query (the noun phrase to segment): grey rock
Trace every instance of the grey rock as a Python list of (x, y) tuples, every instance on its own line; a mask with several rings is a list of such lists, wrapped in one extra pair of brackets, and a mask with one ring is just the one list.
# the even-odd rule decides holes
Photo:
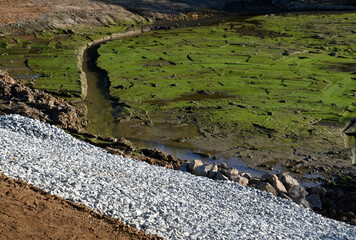
[(187, 172), (188, 170), (189, 164), (190, 163), (186, 162), (182, 164), (179, 169), (180, 171)]
[(322, 205), (319, 194), (316, 194), (315, 193), (308, 195), (306, 198), (306, 200), (310, 203), (311, 207), (315, 210), (322, 210)]
[(248, 185), (249, 181), (247, 178), (241, 176), (237, 176), (233, 181), (239, 184), (239, 185), (246, 186)]
[(295, 200), (299, 198), (305, 198), (308, 194), (308, 193), (303, 187), (299, 185), (296, 185), (294, 186), (289, 190), (288, 195), (289, 196), (294, 200)]
[(203, 176), (207, 177), (209, 172), (213, 167), (215, 165), (211, 164), (204, 164), (206, 165), (202, 165), (197, 167), (192, 170), (192, 173), (195, 175), (199, 176)]
[(231, 180), (234, 181), (235, 178), (239, 176), (239, 171), (235, 168), (224, 168), (220, 170), (222, 171), (221, 172)]
[(279, 177), (280, 181), (284, 184), (288, 192), (293, 186), (297, 185), (300, 185), (299, 182), (287, 173), (282, 173)]
[(190, 171), (194, 171), (192, 170), (204, 164), (201, 160), (194, 160), (190, 162), (188, 166), (188, 170)]

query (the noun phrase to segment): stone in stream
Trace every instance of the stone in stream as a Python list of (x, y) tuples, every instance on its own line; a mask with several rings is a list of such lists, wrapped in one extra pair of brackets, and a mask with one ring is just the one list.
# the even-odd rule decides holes
[(283, 183), (287, 190), (288, 192), (293, 186), (297, 185), (300, 185), (299, 182), (287, 173), (282, 173), (279, 177), (280, 181)]

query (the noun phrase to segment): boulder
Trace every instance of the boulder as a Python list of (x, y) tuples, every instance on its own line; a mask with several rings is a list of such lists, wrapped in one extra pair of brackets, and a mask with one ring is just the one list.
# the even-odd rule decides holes
[(214, 163), (212, 168), (210, 170), (208, 174), (209, 179), (210, 178), (214, 178), (219, 169), (218, 168), (217, 164), (215, 163)]
[(301, 198), (305, 198), (308, 194), (308, 192), (300, 185), (296, 185), (294, 186), (289, 190), (288, 195), (290, 197), (295, 201), (296, 199)]
[(262, 191), (266, 191), (272, 193), (273, 195), (277, 195), (278, 194), (276, 190), (270, 183), (266, 182), (262, 182), (261, 184), (257, 186), (257, 190), (258, 189)]
[(221, 172), (231, 180), (234, 181), (235, 178), (239, 176), (239, 171), (235, 168), (223, 168), (222, 167)]
[(310, 204), (313, 209), (318, 211), (322, 210), (322, 205), (319, 194), (314, 193), (309, 195), (306, 198), (306, 199)]
[(214, 177), (215, 180), (228, 180), (230, 179), (226, 176), (220, 171), (218, 171)]
[(287, 191), (285, 187), (281, 181), (279, 181), (278, 177), (274, 174), (264, 174), (261, 178), (267, 181), (268, 182), (276, 189), (278, 193), (282, 193), (281, 192), (287, 193)]
[(287, 173), (282, 173), (279, 178), (282, 183), (283, 183), (287, 190), (288, 191), (294, 186), (296, 185), (300, 185), (299, 182)]
[(186, 162), (182, 164), (179, 169), (180, 171), (187, 172), (188, 170), (189, 163), (187, 162)]
[(204, 163), (200, 160), (194, 160), (190, 162), (188, 166), (188, 170), (190, 171), (194, 171), (192, 170), (202, 165), (204, 165)]
[(192, 170), (192, 172), (194, 175), (207, 177), (209, 172), (213, 167), (215, 165), (211, 164), (204, 164), (206, 165), (202, 165), (197, 167)]
[(237, 176), (233, 181), (239, 184), (239, 185), (246, 186), (248, 185), (249, 181), (247, 178), (241, 176)]

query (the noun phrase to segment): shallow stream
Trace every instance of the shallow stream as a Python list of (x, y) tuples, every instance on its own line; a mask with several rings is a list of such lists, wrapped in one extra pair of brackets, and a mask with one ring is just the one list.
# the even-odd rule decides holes
[[(215, 162), (219, 164), (223, 162), (227, 163), (229, 167), (234, 167), (244, 172), (248, 172), (256, 176), (264, 174), (265, 172), (257, 169), (253, 169), (247, 166), (244, 162), (239, 159), (231, 159), (212, 153), (210, 157), (206, 157), (201, 154), (201, 149), (198, 149), (187, 141), (173, 141), (174, 139), (199, 137), (200, 135), (195, 125), (182, 125), (178, 126), (168, 123), (163, 119), (155, 119), (153, 123), (148, 125), (141, 122), (143, 121), (118, 121), (113, 116), (113, 106), (114, 102), (110, 99), (109, 90), (109, 84), (107, 73), (98, 67), (96, 63), (98, 56), (98, 50), (101, 44), (106, 44), (104, 43), (94, 45), (90, 47), (84, 52), (83, 65), (83, 70), (86, 75), (88, 85), (88, 89), (86, 103), (88, 110), (89, 132), (94, 134), (113, 137), (124, 137), (136, 144), (143, 147), (156, 148), (174, 156), (178, 158), (187, 160), (200, 159), (206, 162)], [(213, 24), (215, 21), (208, 21), (204, 24)], [(281, 167), (276, 166), (274, 171), (281, 170)], [(219, 157), (219, 160), (214, 160), (212, 156)], [(198, 21), (195, 25), (201, 25)]]

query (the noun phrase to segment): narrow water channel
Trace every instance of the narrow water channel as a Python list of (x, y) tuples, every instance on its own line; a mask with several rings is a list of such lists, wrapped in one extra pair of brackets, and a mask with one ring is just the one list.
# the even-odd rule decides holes
[(249, 168), (245, 163), (238, 159), (228, 159), (220, 156), (220, 160), (216, 160), (196, 154), (201, 150), (195, 148), (187, 143), (180, 147), (181, 143), (176, 143), (172, 142), (172, 137), (177, 137), (198, 136), (198, 132), (194, 126), (173, 126), (163, 122), (153, 124), (153, 126), (139, 125), (129, 122), (120, 122), (113, 117), (113, 103), (110, 99), (109, 92), (109, 83), (107, 73), (98, 67), (96, 63), (98, 56), (98, 51), (100, 44), (89, 47), (84, 53), (83, 71), (86, 73), (88, 88), (86, 103), (88, 110), (88, 115), (89, 124), (88, 129), (90, 133), (104, 136), (117, 137), (124, 137), (136, 144), (142, 147), (156, 148), (174, 156), (178, 158), (187, 160), (200, 159), (206, 162), (214, 162), (218, 163), (226, 162), (230, 167), (234, 167), (244, 172), (248, 172), (256, 176), (259, 176), (266, 172)]

